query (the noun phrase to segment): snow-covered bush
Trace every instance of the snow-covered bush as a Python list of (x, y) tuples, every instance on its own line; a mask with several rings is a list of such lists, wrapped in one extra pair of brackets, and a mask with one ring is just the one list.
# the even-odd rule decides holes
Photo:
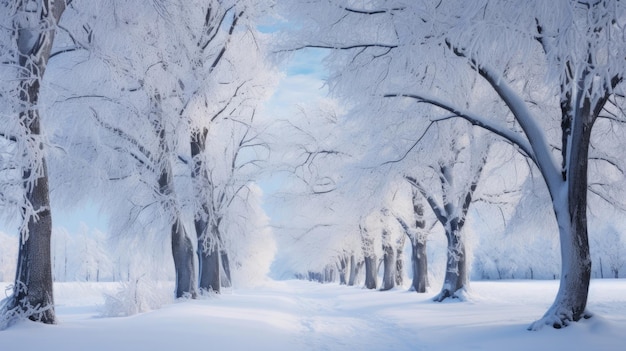
[(141, 275), (126, 282), (122, 282), (118, 291), (115, 295), (111, 295), (105, 294), (105, 303), (102, 310), (102, 316), (107, 317), (123, 317), (145, 312), (156, 309), (173, 302), (172, 288), (171, 284), (148, 279)]

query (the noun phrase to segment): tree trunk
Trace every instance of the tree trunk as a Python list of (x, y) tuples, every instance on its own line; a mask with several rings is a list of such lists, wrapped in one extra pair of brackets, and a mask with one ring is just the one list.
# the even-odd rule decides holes
[(589, 112), (589, 104), (586, 99), (582, 109), (572, 121), (572, 133), (566, 167), (567, 171), (564, 176), (564, 184), (567, 188), (567, 198), (553, 196), (553, 205), (559, 228), (561, 251), (561, 273), (559, 289), (555, 300), (542, 319), (532, 324), (529, 328), (535, 330), (546, 324), (558, 328), (566, 326), (571, 322), (592, 316), (585, 312), (591, 275), (591, 262), (587, 228), (587, 191), (588, 185), (587, 174), (588, 152), (592, 122)]
[(197, 233), (201, 233), (198, 238), (198, 245), (197, 252), (200, 264), (199, 270), (200, 278), (199, 288), (204, 292), (211, 292), (220, 293), (221, 289), (220, 264), (220, 257), (219, 242), (217, 239), (217, 233), (218, 229), (215, 225), (211, 225), (210, 228), (211, 232), (209, 238), (206, 232), (209, 226), (207, 224), (205, 220), (195, 220)]
[[(55, 315), (53, 295), (53, 286), (51, 264), (51, 236), (52, 222), (50, 208), (47, 169), (45, 160), (42, 160), (42, 174), (30, 187), (25, 183), (27, 200), (32, 206), (33, 212), (38, 213), (36, 217), (32, 215), (28, 216), (27, 232), (21, 236), (18, 254), (18, 258), (12, 306), (8, 308), (18, 308), (20, 313), (25, 313), (29, 319), (49, 324), (55, 323)], [(24, 179), (28, 179), (31, 175), (31, 171), (27, 169), (24, 173)]]
[(413, 276), (411, 289), (418, 293), (425, 293), (428, 286), (428, 264), (426, 248), (427, 244), (425, 231), (426, 223), (424, 219), (424, 206), (422, 198), (418, 190), (414, 188), (412, 190), (412, 196), (413, 212), (415, 219), (415, 226), (418, 231), (410, 238), (412, 250), (411, 257)]
[[(577, 217), (571, 218), (568, 213), (563, 213), (556, 208), (563, 208), (560, 204), (555, 204), (561, 240), (561, 273), (559, 289), (555, 300), (542, 319), (532, 324), (528, 329), (535, 330), (539, 329), (544, 325), (552, 325), (555, 329), (567, 326), (569, 322), (592, 316), (585, 311), (591, 275), (591, 263), (586, 226), (586, 215), (581, 216), (579, 211), (574, 212)], [(585, 205), (572, 205), (570, 200), (570, 208), (586, 209)], [(585, 202), (581, 195), (577, 200)], [(584, 197), (586, 197), (586, 188)]]
[(469, 282), (466, 261), (465, 245), (458, 226), (458, 219), (451, 220), (446, 229), (446, 235), (448, 243), (447, 252), (447, 257), (446, 272), (443, 285), (441, 291), (433, 300), (437, 302), (441, 302), (447, 298), (460, 298), (459, 293), (467, 288)]
[(396, 248), (396, 252), (395, 259), (396, 257), (395, 268), (395, 286), (403, 286), (404, 270), (404, 250), (405, 238), (406, 237), (402, 236), (398, 241), (398, 245)]
[(354, 255), (353, 253), (350, 257), (350, 265), (347, 285), (350, 286), (354, 286), (356, 282), (356, 277), (358, 273), (356, 260)]
[(600, 256), (599, 260), (600, 268), (600, 277), (603, 278), (604, 278), (603, 271), (602, 259)]
[(390, 245), (386, 243), (383, 247), (383, 273), (383, 280), (381, 289), (382, 291), (389, 290), (395, 287), (396, 262), (394, 248)]
[[(51, 258), (51, 239), (52, 221), (49, 198), (48, 171), (44, 154), (45, 145), (40, 141), (41, 131), (41, 121), (38, 108), (40, 86), (55, 38), (56, 26), (66, 8), (66, 1), (44, 1), (32, 3), (24, 1), (18, 5), (14, 23), (14, 30), (18, 53), (18, 63), (21, 69), (19, 88), (19, 99), (23, 105), (18, 107), (20, 123), (26, 128), (25, 136), (30, 148), (38, 151), (28, 155), (33, 158), (30, 165), (22, 170), (24, 192), (27, 210), (22, 211), (25, 226), (22, 230), (18, 253), (18, 258), (13, 295), (4, 304), (2, 313), (7, 315), (9, 322), (16, 317), (22, 316), (51, 325), (56, 322), (54, 306)], [(37, 11), (32, 11), (34, 4)]]
[(180, 221), (180, 219), (176, 219), (175, 223), (171, 226), (171, 232), (172, 250), (176, 275), (176, 298), (187, 297), (196, 298), (196, 284), (193, 257), (193, 247), (190, 238), (188, 237), (184, 227)]
[[(222, 282), (220, 275), (221, 271), (220, 260), (224, 266), (225, 283), (230, 286), (230, 266), (227, 255), (222, 256), (222, 250), (220, 249), (219, 224), (219, 219), (216, 224), (211, 224), (209, 229), (209, 222), (211, 214), (211, 204), (205, 195), (200, 197), (201, 204), (197, 207), (194, 222), (197, 235), (197, 253), (199, 264), (199, 287), (201, 291), (220, 293)], [(192, 131), (190, 142), (191, 154), (193, 161), (193, 168), (191, 174), (195, 190), (197, 194), (205, 194), (204, 187), (211, 186), (201, 155), (205, 150), (208, 130), (205, 128)]]
[(231, 275), (230, 264), (227, 252), (223, 247), (220, 251), (221, 267), (221, 274), (222, 272), (221, 281), (221, 286), (227, 288), (233, 287), (232, 286)]
[(174, 189), (172, 165), (170, 158), (170, 152), (166, 136), (166, 132), (163, 121), (163, 114), (161, 108), (161, 98), (158, 93), (151, 98), (154, 105), (155, 123), (156, 127), (155, 131), (159, 139), (159, 145), (161, 161), (161, 173), (158, 179), (159, 191), (162, 198), (163, 207), (168, 211), (172, 221), (171, 230), (171, 241), (173, 258), (176, 277), (176, 298), (187, 297), (196, 298), (196, 290), (195, 267), (193, 256), (193, 247), (182, 222), (180, 218), (179, 207)]
[(373, 254), (368, 256), (366, 255), (364, 260), (365, 264), (365, 287), (368, 289), (376, 289), (377, 285), (377, 260), (376, 255)]
[(193, 247), (180, 218), (176, 204), (174, 199), (172, 178), (170, 161), (166, 159), (162, 161), (163, 164), (159, 181), (160, 192), (166, 202), (171, 202), (165, 206), (170, 208), (171, 214), (173, 217), (173, 222), (171, 226), (171, 243), (176, 279), (176, 286), (175, 293), (177, 298), (188, 296), (192, 298), (196, 298), (195, 279), (195, 268), (193, 258)]
[(425, 293), (428, 286), (428, 277), (427, 279), (428, 271), (427, 264), (426, 243), (421, 241), (414, 237), (411, 241), (412, 253), (411, 257), (413, 276), (412, 282), (411, 289), (412, 290), (418, 293)]
[(348, 265), (349, 263), (347, 255), (344, 255), (339, 258), (339, 261), (337, 265), (339, 276), (340, 285), (347, 285)]

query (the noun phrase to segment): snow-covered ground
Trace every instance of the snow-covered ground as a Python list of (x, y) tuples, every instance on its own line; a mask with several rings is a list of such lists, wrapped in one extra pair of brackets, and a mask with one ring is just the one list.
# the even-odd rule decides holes
[[(593, 280), (590, 292), (589, 309), (596, 314), (593, 318), (560, 330), (546, 328), (538, 332), (526, 331), (528, 324), (543, 314), (555, 295), (557, 281), (517, 281), (473, 282), (469, 302), (435, 304), (428, 299), (435, 293), (419, 294), (398, 290), (382, 292), (330, 284), (324, 285), (301, 281), (270, 282), (256, 289), (237, 289), (217, 297), (175, 302), (153, 311), (129, 317), (108, 318), (100, 317), (104, 300), (102, 293), (113, 293), (117, 287), (111, 283), (61, 283), (55, 285), (59, 325), (50, 326), (29, 322), (22, 322), (0, 333), (0, 350), (88, 350), (92, 351), (161, 350), (410, 350), (624, 350), (626, 343), (626, 280)], [(0, 284), (2, 291), (7, 284)]]

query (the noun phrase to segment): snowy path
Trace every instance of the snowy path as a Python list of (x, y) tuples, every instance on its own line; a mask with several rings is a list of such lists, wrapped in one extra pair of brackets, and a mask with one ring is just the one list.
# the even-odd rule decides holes
[(324, 285), (300, 281), (272, 282), (258, 289), (238, 289), (219, 297), (173, 303), (151, 312), (124, 318), (97, 318), (102, 291), (112, 291), (112, 284), (67, 283), (56, 286), (60, 325), (46, 326), (28, 322), (20, 324), (0, 333), (0, 350), (79, 350), (100, 351), (149, 350), (153, 351), (193, 349), (210, 350), (424, 350), (536, 350), (559, 349), (622, 350), (626, 340), (626, 280), (593, 281), (590, 296), (590, 307), (599, 316), (559, 331), (548, 328), (540, 332), (529, 332), (524, 329), (534, 319), (540, 317), (550, 303), (558, 284), (552, 281), (474, 282), (472, 300), (462, 303), (432, 303), (429, 299), (432, 294), (419, 295), (401, 290), (383, 292), (333, 285)]

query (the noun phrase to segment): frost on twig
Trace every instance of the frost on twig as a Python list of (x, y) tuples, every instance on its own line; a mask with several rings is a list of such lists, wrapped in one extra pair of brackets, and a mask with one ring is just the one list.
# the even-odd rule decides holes
[[(27, 319), (38, 322), (42, 320), (47, 311), (53, 309), (53, 305), (49, 304), (44, 306), (38, 305), (33, 306), (27, 301), (19, 301), (15, 298), (15, 294), (13, 294), (0, 301), (0, 331), (6, 329), (19, 322)], [(12, 285), (6, 288), (8, 290), (14, 290)]]

